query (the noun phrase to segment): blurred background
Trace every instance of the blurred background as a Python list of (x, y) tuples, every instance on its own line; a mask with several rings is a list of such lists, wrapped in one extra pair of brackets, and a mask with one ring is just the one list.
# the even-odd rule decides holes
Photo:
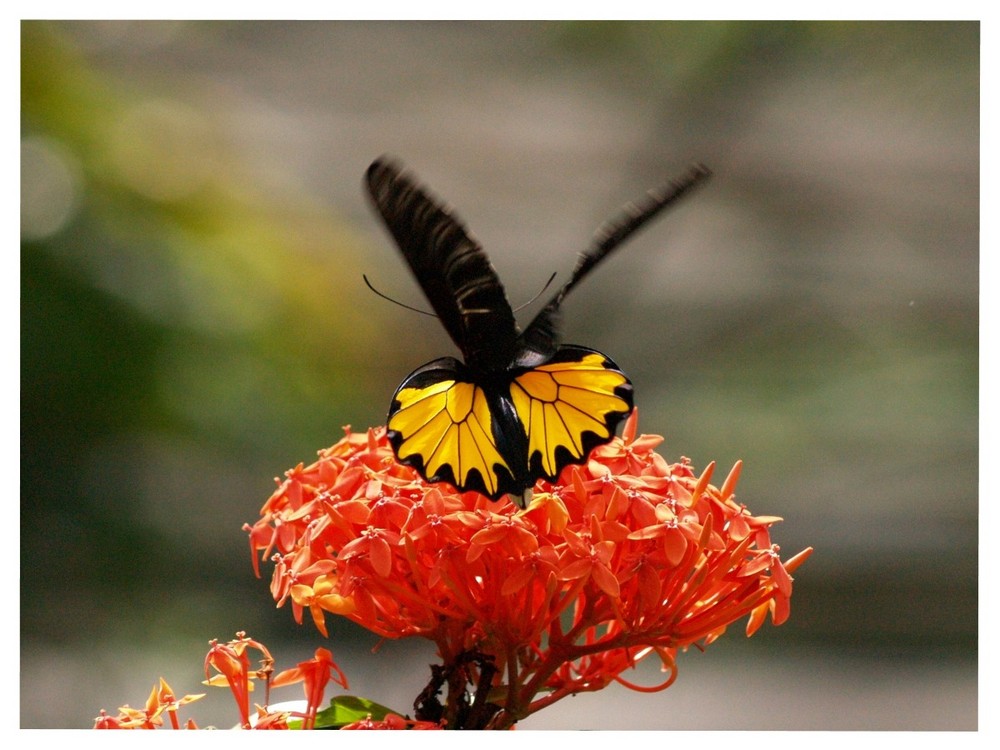
[[(755, 512), (786, 518), (772, 535), (788, 556), (811, 544), (817, 552), (797, 574), (790, 621), (745, 639), (742, 622), (704, 652), (682, 654), (675, 686), (654, 696), (613, 689), (564, 701), (523, 722), (525, 729), (976, 729), (977, 717), (979, 26), (975, 23), (614, 23), (172, 22), (23, 22), (21, 26), (21, 727), (89, 727), (99, 710), (142, 704), (160, 674), (180, 693), (199, 692), (207, 641), (244, 630), (271, 647), (281, 669), (330, 646), (355, 692), (408, 713), (435, 656), (429, 642), (382, 643), (355, 625), (330, 619), (331, 641), (274, 607), (265, 581), (253, 578), (243, 523), (254, 521), (277, 476), (355, 429), (381, 424), (395, 385), (417, 364), (456, 351), (437, 321), (389, 304), (365, 289), (362, 274), (400, 302), (428, 307), (360, 188), (365, 167), (383, 152), (397, 155), (457, 210), (488, 250), (515, 306), (532, 298), (553, 271), (565, 279), (595, 228), (622, 205), (697, 160), (712, 166), (714, 180), (629, 243), (566, 301), (566, 338), (612, 355), (635, 382), (642, 431), (663, 434), (666, 459), (745, 464), (737, 497)], [(236, 723), (228, 691), (219, 690), (187, 711), (203, 725)]]

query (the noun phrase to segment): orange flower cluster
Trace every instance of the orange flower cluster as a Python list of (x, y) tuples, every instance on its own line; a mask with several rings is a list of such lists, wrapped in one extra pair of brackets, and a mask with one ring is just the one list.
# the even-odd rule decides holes
[[(325, 614), (343, 615), (386, 639), (420, 635), (433, 641), (444, 664), (418, 701), (416, 718), (462, 725), (462, 717), (476, 716), (475, 726), (505, 727), (569, 694), (599, 689), (616, 680), (636, 689), (662, 689), (674, 681), (676, 650), (717, 639), (733, 621), (749, 615), (748, 636), (758, 629), (769, 612), (775, 625), (788, 618), (793, 570), (812, 552), (809, 548), (783, 563), (768, 534), (777, 517), (752, 515), (732, 496), (741, 465), (737, 464), (719, 489), (709, 483), (713, 465), (697, 477), (686, 459), (671, 465), (655, 451), (662, 437), (636, 434), (635, 412), (620, 437), (594, 451), (584, 465), (568, 467), (557, 482), (538, 481), (527, 509), (424, 481), (412, 470), (396, 461), (383, 428), (348, 434), (311, 465), (292, 469), (263, 507), (260, 518), (248, 531), (256, 571), (259, 559), (275, 561), (271, 590), (279, 606), (290, 601), (297, 622), (308, 608), (316, 627), (326, 636)], [(621, 673), (654, 652), (670, 676), (656, 688), (640, 688), (625, 681)], [(450, 696), (443, 707), (434, 695), (446, 681), (451, 691), (477, 687), (475, 695)]]
[[(102, 709), (95, 721), (94, 729), (154, 729), (164, 726), (164, 716), (168, 716), (172, 729), (180, 729), (180, 724), (177, 713), (179, 708), (202, 698), (205, 694), (186, 695), (178, 699), (173, 690), (161, 676), (158, 684), (154, 685), (143, 709), (136, 709), (127, 705), (120, 707), (118, 716), (112, 716)], [(190, 719), (184, 726), (189, 729), (197, 728)]]
[[(346, 689), (347, 680), (328, 649), (318, 648), (312, 658), (274, 676), (274, 660), (266, 646), (238, 631), (235, 639), (222, 643), (212, 640), (204, 662), (206, 685), (230, 688), (240, 716), (238, 727), (242, 729), (290, 729), (289, 721), (295, 719), (297, 728), (312, 729), (316, 727), (327, 685), (332, 682)], [(118, 716), (111, 716), (103, 709), (95, 720), (94, 729), (156, 729), (164, 726), (163, 715), (168, 715), (173, 729), (181, 729), (177, 713), (179, 708), (202, 698), (205, 694), (187, 695), (179, 699), (161, 676), (159, 686), (155, 684), (144, 709), (134, 709), (126, 705), (120, 708)], [(292, 685), (302, 683), (306, 698), (300, 702), (304, 711), (278, 710), (269, 706), (270, 689)], [(441, 728), (437, 726), (416, 726), (420, 724), (389, 713), (381, 720), (375, 721), (370, 717), (347, 723), (339, 728), (361, 729), (404, 728)], [(253, 717), (250, 711), (250, 696), (255, 680), (262, 681), (265, 687), (264, 706), (257, 705)], [(253, 668), (248, 653), (252, 649), (260, 655), (260, 667)], [(184, 724), (184, 729), (198, 729), (192, 718)], [(333, 725), (326, 723), (324, 729)]]

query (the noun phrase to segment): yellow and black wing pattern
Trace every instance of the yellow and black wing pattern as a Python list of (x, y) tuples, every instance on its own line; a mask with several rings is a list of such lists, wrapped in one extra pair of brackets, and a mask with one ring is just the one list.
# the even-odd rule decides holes
[(524, 371), (514, 377), (510, 387), (511, 401), (526, 438), (529, 475), (554, 481), (566, 465), (583, 463), (594, 448), (609, 441), (615, 434), (618, 424), (630, 414), (633, 408), (632, 385), (624, 373), (605, 354), (580, 347), (564, 346), (545, 364)]
[(507, 371), (503, 376), (473, 378), (467, 367), (450, 357), (433, 361), (408, 376), (394, 394), (388, 417), (388, 436), (399, 461), (413, 467), (430, 482), (446, 482), (462, 490), (474, 490), (494, 499), (506, 494), (520, 497), (540, 478), (555, 480), (565, 466), (584, 462), (593, 448), (612, 439), (618, 426), (633, 408), (631, 382), (608, 357), (592, 349), (563, 346), (553, 358), (539, 367)]
[(494, 500), (509, 494), (522, 504), (539, 478), (554, 481), (567, 465), (585, 462), (592, 449), (613, 439), (618, 426), (633, 410), (633, 392), (630, 380), (610, 358), (594, 349), (560, 344), (560, 306), (567, 293), (630, 234), (710, 174), (704, 167), (694, 166), (684, 177), (644, 196), (599, 229), (590, 248), (582, 254), (571, 276), (522, 332), (518, 327), (500, 280), (481, 246), (448, 207), (428, 194), (401, 166), (385, 158), (372, 163), (366, 175), (368, 193), (441, 322), (462, 353), (464, 362), (448, 356), (425, 364), (408, 375), (393, 395), (387, 419), (388, 437), (399, 461), (416, 469), (428, 482), (448, 482), (460, 491), (476, 491)]
[(495, 418), (497, 394), (489, 387), (472, 381), (457, 360), (446, 358), (425, 365), (406, 378), (394, 395), (387, 422), (388, 436), (399, 461), (414, 468), (430, 482), (448, 482), (459, 489), (476, 491), (495, 499), (507, 493), (520, 494), (523, 490), (516, 475), (518, 462), (512, 459), (504, 442), (508, 429)]

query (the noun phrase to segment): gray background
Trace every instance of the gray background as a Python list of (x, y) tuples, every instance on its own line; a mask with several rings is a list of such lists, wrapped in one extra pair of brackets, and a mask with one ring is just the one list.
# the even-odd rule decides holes
[[(745, 640), (740, 622), (718, 644), (680, 656), (678, 681), (663, 694), (645, 695), (614, 688), (564, 701), (523, 722), (523, 729), (973, 729), (977, 724), (979, 28), (977, 23), (684, 23), (26, 22), (22, 24), (21, 465), (21, 726), (86, 727), (99, 710), (141, 704), (161, 673), (178, 692), (197, 692), (206, 642), (244, 629), (269, 645), (283, 668), (329, 645), (352, 681), (352, 691), (408, 712), (434, 658), (430, 643), (383, 643), (350, 623), (330, 620), (331, 642), (272, 605), (266, 583), (252, 578), (242, 523), (252, 521), (282, 472), (340, 438), (345, 423), (360, 429), (383, 422), (390, 394), (410, 368), (455, 349), (437, 322), (381, 301), (363, 286), (362, 273), (401, 302), (427, 306), (361, 192), (361, 175), (375, 156), (393, 152), (456, 208), (489, 252), (514, 304), (529, 300), (554, 270), (564, 279), (597, 225), (626, 201), (700, 159), (716, 172), (711, 183), (644, 232), (577, 289), (566, 303), (566, 340), (599, 348), (615, 358), (635, 383), (641, 430), (662, 434), (664, 457), (745, 464), (738, 497), (756, 513), (785, 517), (772, 536), (789, 555), (810, 544), (817, 552), (797, 574), (790, 622)], [(227, 696), (220, 691), (188, 710), (202, 724), (236, 722)]]

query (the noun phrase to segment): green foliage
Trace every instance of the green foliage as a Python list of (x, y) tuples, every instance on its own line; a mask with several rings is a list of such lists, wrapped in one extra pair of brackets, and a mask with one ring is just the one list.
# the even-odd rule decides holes
[(369, 718), (376, 722), (385, 718), (390, 713), (401, 715), (400, 713), (368, 699), (355, 696), (339, 696), (331, 700), (330, 706), (317, 714), (315, 729), (338, 729), (346, 725)]

